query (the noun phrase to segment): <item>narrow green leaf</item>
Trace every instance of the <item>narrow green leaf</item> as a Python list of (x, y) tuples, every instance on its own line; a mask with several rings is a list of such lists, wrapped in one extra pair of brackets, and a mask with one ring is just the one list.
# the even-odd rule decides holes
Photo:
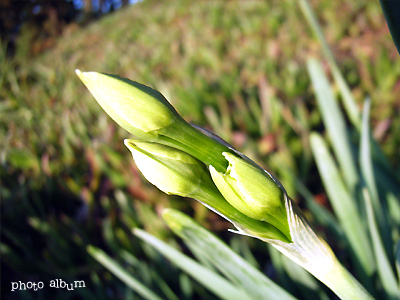
[(321, 112), (323, 121), (328, 133), (335, 155), (339, 163), (341, 171), (344, 176), (346, 184), (349, 187), (352, 194), (355, 192), (355, 188), (358, 183), (358, 177), (356, 167), (352, 156), (350, 143), (347, 132), (345, 121), (335, 97), (320, 63), (313, 59), (309, 59), (307, 63), (308, 70), (311, 78), (319, 108)]
[(196, 245), (188, 243), (185, 243), (190, 251), (198, 262), (205, 267), (215, 272), (217, 271), (217, 270), (213, 264), (209, 262), (209, 261), (205, 256), (204, 258), (203, 249), (197, 247)]
[[(314, 34), (322, 47), (322, 51), (329, 65), (329, 67), (333, 75), (335, 81), (339, 89), (347, 115), (355, 128), (360, 130), (361, 122), (360, 113), (358, 109), (357, 104), (346, 81), (345, 80), (336, 62), (330, 47), (325, 38), (322, 30), (308, 0), (300, 0), (299, 4), (302, 11)], [(393, 174), (393, 169), (380, 148), (374, 141), (372, 147), (374, 160), (376, 160), (383, 169), (388, 170)], [(397, 2), (395, 1), (383, 1), (386, 2)]]
[(371, 137), (369, 126), (370, 101), (371, 100), (367, 99), (364, 105), (364, 109), (362, 119), (360, 150), (360, 159), (361, 173), (364, 180), (370, 196), (373, 208), (373, 213), (375, 214), (379, 231), (382, 232), (382, 237), (386, 252), (387, 253), (393, 249), (391, 240), (390, 231), (387, 218), (384, 213), (382, 209), (382, 204), (380, 200), (376, 184), (374, 173), (373, 165), (371, 155), (370, 143)]
[(383, 211), (390, 216), (391, 226), (393, 236), (398, 236), (400, 232), (400, 185), (399, 176), (389, 170), (385, 170), (379, 165), (374, 163), (373, 165), (375, 178), (379, 192), (380, 190), (379, 196), (384, 197), (386, 200), (387, 209)]
[(141, 239), (155, 248), (162, 254), (173, 262), (173, 263), (215, 294), (222, 299), (230, 300), (231, 299), (251, 299), (244, 291), (236, 287), (219, 275), (203, 266), (187, 256), (165, 243), (144, 231), (139, 229), (134, 229), (134, 234)]
[(236, 235), (231, 238), (228, 246), (235, 252), (239, 254), (241, 256), (251, 265), (256, 269), (259, 269), (260, 267), (259, 263), (253, 254), (248, 242), (248, 240), (239, 235)]
[(312, 133), (310, 137), (311, 148), (314, 155), (319, 172), (334, 210), (342, 226), (346, 236), (354, 253), (354, 258), (360, 265), (364, 271), (367, 277), (371, 276), (375, 268), (370, 243), (365, 231), (355, 204), (346, 188), (342, 179), (324, 141), (320, 135), (316, 133)]
[(361, 147), (360, 156), (360, 163), (362, 174), (366, 183), (373, 205), (375, 213), (381, 210), (379, 203), (379, 197), (374, 176), (374, 173), (371, 159), (370, 144), (369, 114), (370, 112), (370, 99), (367, 99), (364, 105), (364, 109), (362, 119), (361, 141), (360, 143)]
[(371, 198), (367, 189), (363, 189), (363, 193), (367, 212), (368, 222), (369, 227), (372, 240), (372, 243), (377, 263), (377, 268), (380, 279), (383, 287), (388, 299), (394, 300), (400, 298), (400, 293), (397, 284), (395, 275), (392, 269), (388, 258), (385, 252), (380, 234), (375, 218)]
[(395, 236), (400, 236), (400, 206), (399, 197), (397, 197), (392, 193), (388, 192), (387, 195), (388, 207), (389, 213), (390, 211), (391, 218), (394, 223), (394, 228), (392, 228), (396, 234)]
[[(169, 209), (164, 211), (163, 216), (169, 227), (187, 243), (202, 250), (203, 255), (223, 274), (233, 282), (237, 286), (245, 290), (252, 299), (296, 299), (277, 285), (235, 253), (227, 246), (212, 234), (197, 224), (190, 218), (184, 214), (175, 210)], [(237, 295), (234, 299), (240, 299)]]
[(175, 295), (175, 294), (158, 272), (157, 268), (152, 268), (145, 263), (136, 258), (136, 257), (129, 252), (123, 249), (119, 251), (119, 257), (120, 257), (126, 262), (134, 267), (138, 272), (142, 272), (143, 268), (149, 271), (151, 277), (159, 288), (161, 292), (163, 292), (165, 299), (174, 300), (179, 300), (179, 297)]
[(398, 287), (400, 291), (400, 239), (398, 239), (395, 252), (395, 260), (397, 273), (398, 281), (399, 286)]
[(360, 120), (359, 111), (357, 107), (356, 102), (353, 97), (351, 93), (350, 89), (345, 80), (336, 62), (332, 52), (326, 40), (316, 17), (308, 0), (300, 0), (299, 3), (302, 11), (312, 30), (314, 34), (317, 38), (321, 45), (323, 54), (325, 55), (334, 78), (339, 88), (342, 95), (344, 106), (349, 117), (351, 121), (356, 128), (360, 128)]
[(147, 287), (140, 282), (135, 278), (126, 272), (118, 263), (108, 256), (105, 252), (100, 249), (90, 245), (87, 248), (87, 252), (95, 259), (107, 269), (122, 281), (144, 298), (152, 300), (161, 300), (161, 298), (159, 297)]

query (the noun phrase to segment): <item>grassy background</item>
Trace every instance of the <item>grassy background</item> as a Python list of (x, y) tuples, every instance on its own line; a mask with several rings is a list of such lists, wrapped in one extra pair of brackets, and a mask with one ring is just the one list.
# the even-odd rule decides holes
[[(126, 267), (157, 291), (163, 288), (155, 278), (164, 278), (181, 299), (206, 298), (208, 292), (171, 267), (154, 252), (140, 244), (130, 233), (131, 227), (139, 227), (173, 244), (177, 243), (158, 216), (164, 207), (174, 207), (192, 215), (202, 224), (216, 232), (275, 280), (282, 284), (265, 254), (266, 246), (259, 242), (227, 233), (228, 224), (194, 201), (164, 195), (145, 181), (135, 166), (122, 140), (130, 135), (115, 124), (101, 109), (76, 76), (74, 70), (114, 73), (141, 82), (161, 91), (186, 120), (213, 130), (235, 147), (266, 168), (281, 180), (290, 195), (302, 205), (302, 200), (294, 186), (299, 179), (310, 189), (319, 202), (329, 208), (329, 204), (317, 173), (308, 142), (310, 130), (324, 131), (311, 88), (305, 62), (310, 55), (322, 59), (319, 44), (314, 40), (296, 1), (175, 1), (168, 3), (145, 1), (131, 7), (111, 14), (81, 29), (72, 24), (52, 49), (34, 58), (28, 51), (29, 28), (25, 28), (19, 40), (16, 57), (6, 59), (4, 45), (1, 54), (0, 96), (1, 234), (2, 292), (13, 299), (47, 298), (50, 292), (58, 299), (71, 299), (75, 297), (99, 299), (124, 299), (128, 295), (134, 297), (126, 288), (86, 254), (85, 244), (94, 244), (117, 258), (127, 251), (138, 260)], [(399, 168), (400, 90), (400, 60), (389, 34), (378, 2), (364, 1), (341, 1), (312, 1), (327, 39), (360, 107), (366, 96), (372, 97), (371, 119), (374, 135), (395, 168)], [(48, 288), (41, 292), (10, 293), (11, 281), (47, 281), (60, 277), (67, 281), (83, 279), (89, 288), (68, 293)], [(340, 246), (329, 234), (325, 236), (341, 257)], [(255, 258), (248, 252), (249, 246), (253, 251)]]

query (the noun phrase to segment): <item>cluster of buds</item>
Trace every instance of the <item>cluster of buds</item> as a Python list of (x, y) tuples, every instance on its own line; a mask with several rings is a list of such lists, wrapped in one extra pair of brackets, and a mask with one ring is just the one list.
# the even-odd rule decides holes
[(194, 198), (233, 223), (240, 233), (267, 239), (277, 240), (287, 243), (292, 241), (285, 204), (285, 189), (267, 172), (217, 137), (186, 122), (176, 111), (161, 93), (142, 84), (112, 75), (90, 72), (76, 71), (78, 75), (105, 111), (122, 127), (132, 134), (133, 138), (125, 140), (125, 144), (132, 153), (135, 163), (146, 179), (165, 193)]
[(116, 76), (93, 72), (81, 72), (77, 70), (77, 74), (106, 112), (122, 127), (132, 134), (133, 138), (125, 140), (125, 144), (132, 153), (134, 161), (146, 179), (165, 193), (194, 198), (232, 223), (236, 227), (238, 233), (258, 238), (269, 243), (292, 260), (307, 270), (333, 290), (340, 298), (357, 299), (372, 299), (369, 295), (338, 261), (329, 246), (312, 229), (297, 206), (288, 196), (284, 188), (272, 175), (218, 137), (207, 131), (189, 124), (181, 117), (161, 93), (145, 85)]

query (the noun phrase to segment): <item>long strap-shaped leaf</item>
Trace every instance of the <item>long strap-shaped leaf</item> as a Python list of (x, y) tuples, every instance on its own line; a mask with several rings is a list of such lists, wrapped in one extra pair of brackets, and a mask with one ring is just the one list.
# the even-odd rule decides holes
[(341, 73), (330, 48), (318, 23), (318, 21), (314, 13), (308, 0), (299, 0), (300, 7), (308, 22), (315, 35), (321, 44), (323, 53), (328, 61), (330, 68), (335, 79), (342, 94), (344, 106), (349, 117), (355, 127), (359, 129), (360, 123), (360, 114), (355, 101), (347, 84)]
[(397, 242), (395, 253), (395, 261), (397, 273), (399, 289), (400, 289), (400, 237)]
[(354, 202), (347, 190), (332, 157), (329, 152), (327, 146), (321, 136), (316, 133), (312, 133), (310, 141), (312, 150), (317, 164), (318, 169), (332, 205), (336, 215), (341, 223), (354, 254), (355, 259), (357, 259), (367, 277), (371, 277), (375, 267), (370, 242), (364, 230), (363, 222), (361, 222), (360, 215)]
[[(308, 0), (299, 0), (300, 7), (315, 36), (316, 36), (322, 48), (322, 52), (327, 60), (334, 79), (339, 89), (347, 115), (356, 129), (360, 129), (361, 125), (361, 119), (359, 110), (358, 110), (356, 102), (346, 81), (337, 64), (333, 54), (326, 40), (322, 30)], [(389, 162), (377, 144), (373, 141), (372, 146), (374, 158), (379, 165), (382, 168), (390, 173), (394, 172)], [(399, 2), (395, 0), (393, 1), (383, 1), (386, 2)], [(389, 178), (385, 178), (386, 181)]]
[(382, 283), (383, 287), (388, 299), (393, 300), (400, 299), (400, 295), (399, 286), (397, 285), (396, 278), (392, 269), (388, 258), (385, 252), (382, 241), (381, 235), (378, 229), (377, 223), (375, 219), (372, 203), (368, 190), (364, 188), (363, 192), (366, 205), (369, 226), (373, 243), (374, 251), (377, 263), (377, 267), (378, 273)]
[(269, 299), (274, 300), (295, 299), (295, 298), (263, 274), (248, 263), (212, 234), (203, 228), (186, 215), (176, 210), (169, 209), (164, 211), (163, 216), (169, 227), (178, 235), (185, 240), (185, 242), (193, 248), (201, 249), (201, 255), (235, 284), (235, 286), (240, 287), (245, 290), (248, 295), (253, 299)]
[(332, 90), (320, 63), (317, 60), (311, 59), (307, 62), (308, 69), (312, 82), (314, 88), (319, 109), (321, 113), (323, 121), (329, 135), (332, 147), (339, 162), (340, 168), (353, 197), (355, 194), (355, 188), (358, 183), (358, 177), (356, 167), (352, 155), (350, 142), (346, 128), (344, 117), (335, 98)]
[(389, 256), (390, 260), (392, 260), (392, 251), (393, 247), (391, 237), (391, 231), (389, 225), (388, 214), (385, 213), (382, 207), (387, 207), (387, 204), (380, 200), (376, 183), (376, 179), (373, 166), (370, 147), (371, 135), (369, 127), (369, 121), (370, 101), (368, 98), (364, 105), (360, 146), (360, 161), (361, 173), (370, 196), (373, 209), (379, 231), (382, 232), (382, 240), (385, 251)]
[(228, 300), (235, 299), (251, 299), (247, 293), (240, 289), (218, 274), (200, 264), (179, 251), (146, 232), (139, 229), (134, 229), (134, 234), (138, 237), (158, 250), (162, 254), (173, 262), (173, 264), (183, 270), (196, 280), (215, 294), (220, 298)]
[(88, 253), (101, 264), (122, 281), (145, 299), (154, 300), (160, 300), (162, 299), (158, 296), (146, 286), (133, 277), (116, 262), (103, 251), (93, 246), (89, 245), (87, 248)]

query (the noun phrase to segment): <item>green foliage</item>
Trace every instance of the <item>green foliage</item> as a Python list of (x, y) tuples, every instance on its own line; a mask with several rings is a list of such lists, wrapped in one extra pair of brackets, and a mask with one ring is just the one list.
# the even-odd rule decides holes
[[(395, 299), (400, 296), (392, 266), (394, 266), (394, 243), (399, 237), (399, 224), (395, 215), (387, 211), (389, 198), (384, 197), (380, 199), (378, 193), (378, 188), (375, 181), (377, 175), (372, 171), (383, 167), (382, 159), (377, 158), (382, 155), (376, 145), (372, 142), (369, 127), (369, 118), (370, 100), (366, 101), (362, 120), (355, 129), (361, 128), (361, 133), (356, 131), (353, 135), (361, 135), (359, 147), (355, 144), (351, 145), (348, 135), (352, 129), (344, 129), (343, 117), (320, 65), (312, 59), (308, 65), (320, 109), (335, 156), (340, 166), (340, 172), (321, 135), (312, 133), (310, 142), (320, 174), (334, 210), (343, 229), (356, 268), (360, 278), (366, 287), (375, 295), (389, 299)], [(359, 153), (360, 161), (360, 170), (355, 169), (355, 159), (351, 158), (352, 152)], [(399, 182), (393, 170), (383, 181), (387, 182)], [(381, 284), (374, 287), (371, 280), (377, 271)], [(376, 157), (372, 156), (371, 146), (375, 146)], [(363, 188), (363, 193), (359, 190)], [(362, 217), (366, 214), (367, 218)]]
[[(180, 271), (154, 249), (140, 244), (130, 228), (139, 227), (188, 254), (187, 248), (179, 244), (161, 220), (160, 213), (167, 206), (186, 212), (233, 244), (249, 245), (262, 270), (298, 298), (334, 297), (312, 278), (302, 283), (282, 259), (257, 241), (224, 233), (228, 225), (195, 203), (163, 195), (145, 182), (134, 165), (129, 152), (121, 142), (130, 135), (104, 114), (73, 73), (75, 68), (117, 74), (140, 81), (161, 91), (172, 103), (186, 120), (211, 129), (279, 178), (291, 196), (300, 201), (308, 218), (333, 247), (342, 262), (361, 280), (362, 274), (349, 250), (361, 247), (349, 241), (349, 232), (333, 202), (342, 200), (328, 194), (332, 207), (327, 203), (323, 187), (317, 174), (309, 141), (311, 131), (318, 131), (326, 147), (337, 146), (326, 124), (327, 138), (321, 124), (330, 121), (316, 107), (307, 70), (308, 53), (321, 58), (318, 41), (314, 40), (296, 1), (205, 1), (160, 3), (146, 0), (128, 9), (116, 12), (79, 30), (67, 30), (55, 47), (42, 55), (34, 58), (23, 56), (23, 38), (14, 60), (6, 59), (4, 45), (0, 54), (0, 123), (1, 262), (7, 277), (2, 276), (3, 293), (10, 281), (49, 280), (61, 277), (66, 280), (84, 279), (91, 288), (76, 290), (68, 294), (63, 291), (49, 290), (37, 294), (37, 299), (77, 299), (136, 299), (137, 295), (113, 276), (85, 251), (87, 245), (95, 246), (122, 265), (127, 272), (158, 295), (171, 299), (214, 298), (212, 293)], [(351, 183), (355, 176), (336, 151), (328, 153), (333, 161), (339, 162), (338, 175), (357, 210), (356, 216), (369, 243), (371, 252), (365, 260), (388, 261), (397, 282), (399, 277), (399, 231), (400, 225), (398, 151), (400, 143), (398, 109), (400, 61), (386, 30), (379, 2), (325, 1), (313, 4), (327, 41), (322, 49), (325, 56), (328, 43), (337, 61), (338, 69), (332, 68), (332, 57), (327, 59), (336, 85), (329, 84), (324, 96), (350, 100), (345, 88), (349, 82), (356, 113), (351, 116), (345, 103), (343, 148), (350, 153), (358, 184)], [(371, 289), (377, 288), (376, 297), (390, 295), (391, 289), (376, 283), (391, 274), (372, 265)], [(371, 123), (372, 133), (362, 128), (360, 108), (366, 94), (372, 98)], [(358, 158), (367, 136), (372, 135), (378, 139), (370, 144), (370, 154)], [(390, 230), (386, 232), (379, 226), (386, 226), (376, 206), (377, 197)], [(201, 254), (192, 252), (199, 261), (210, 264)], [(372, 203), (361, 195), (364, 184)], [(370, 236), (369, 228), (377, 228), (380, 235)], [(30, 293), (21, 293), (21, 299), (32, 299)], [(386, 157), (375, 147), (379, 142)], [(240, 250), (243, 256), (250, 251)]]

